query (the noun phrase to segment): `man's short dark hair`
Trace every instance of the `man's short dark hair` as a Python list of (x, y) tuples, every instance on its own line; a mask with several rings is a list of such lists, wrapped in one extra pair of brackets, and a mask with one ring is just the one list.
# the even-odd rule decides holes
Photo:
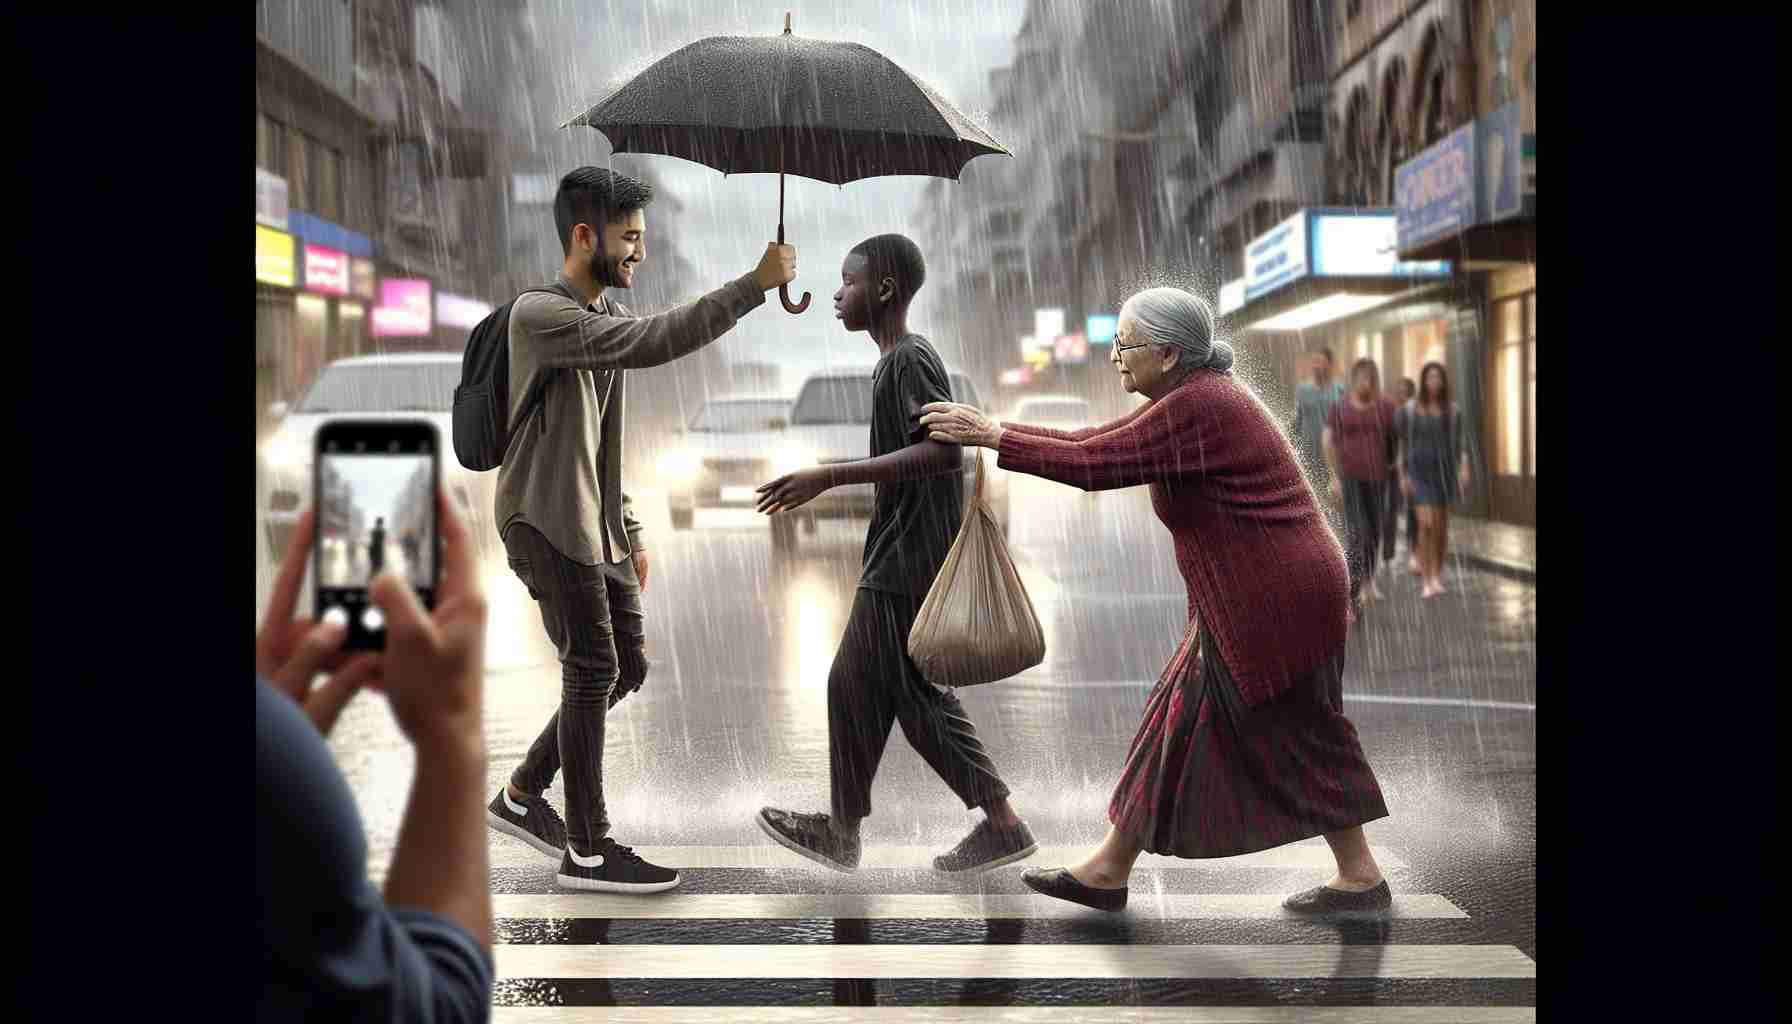
[(906, 306), (923, 285), (925, 278), (925, 266), (922, 254), (916, 243), (904, 235), (891, 233), (871, 237), (856, 245), (850, 252), (864, 256), (874, 291), (886, 275), (896, 281), (895, 305)]
[(561, 179), (555, 198), (554, 211), (556, 227), (565, 253), (569, 251), (574, 227), (581, 222), (595, 226), (615, 223), (637, 210), (644, 208), (654, 196), (653, 186), (608, 169), (586, 165), (571, 171)]
[(1328, 348), (1321, 348), (1318, 353), (1323, 356), (1328, 363), (1335, 363), (1335, 359), (1332, 350)]

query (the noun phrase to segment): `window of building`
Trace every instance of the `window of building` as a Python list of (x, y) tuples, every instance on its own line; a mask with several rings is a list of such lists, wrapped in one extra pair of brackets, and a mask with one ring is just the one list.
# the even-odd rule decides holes
[(313, 140), (308, 149), (310, 164), (308, 175), (312, 188), (316, 214), (325, 220), (340, 223), (343, 218), (342, 214), (340, 168), (340, 153)]
[(316, 208), (311, 190), (310, 155), (311, 140), (302, 132), (294, 130), (288, 133), (288, 164), (287, 171), (290, 208), (311, 212), (315, 212)]
[(287, 176), (286, 143), (286, 132), (283, 124), (258, 111), (256, 123), (256, 165), (282, 178)]

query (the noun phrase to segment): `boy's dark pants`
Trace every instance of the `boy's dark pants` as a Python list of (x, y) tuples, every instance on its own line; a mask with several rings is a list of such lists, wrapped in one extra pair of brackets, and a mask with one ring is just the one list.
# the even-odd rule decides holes
[(1009, 790), (997, 774), (955, 694), (928, 683), (907, 654), (907, 639), (924, 598), (859, 588), (828, 680), (832, 808), (835, 819), (853, 821), (870, 815), (870, 789), (893, 722), (899, 721), (910, 744), (969, 808), (986, 806), (1008, 796)]

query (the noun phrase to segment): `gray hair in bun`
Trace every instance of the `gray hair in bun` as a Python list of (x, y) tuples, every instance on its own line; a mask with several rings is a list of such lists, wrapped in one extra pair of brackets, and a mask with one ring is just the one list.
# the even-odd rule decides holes
[(1229, 372), (1234, 362), (1234, 349), (1229, 343), (1213, 339), (1214, 316), (1210, 305), (1201, 297), (1175, 287), (1154, 287), (1134, 294), (1121, 308), (1120, 319), (1129, 318), (1149, 335), (1153, 342), (1172, 347), (1181, 353), (1180, 364), (1198, 369), (1203, 368)]

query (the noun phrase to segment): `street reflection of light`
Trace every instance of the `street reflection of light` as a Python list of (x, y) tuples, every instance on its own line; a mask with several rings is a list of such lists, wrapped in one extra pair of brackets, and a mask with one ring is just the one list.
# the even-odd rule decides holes
[(486, 664), (488, 671), (497, 672), (529, 667), (545, 660), (541, 646), (544, 636), (536, 604), (512, 572), (502, 563), (488, 562), (481, 569), (482, 585), (487, 599)]
[(809, 576), (795, 582), (788, 593), (789, 651), (785, 663), (795, 666), (796, 678), (787, 684), (794, 688), (793, 705), (799, 727), (805, 731), (817, 731), (825, 737), (827, 728), (827, 683), (835, 651), (841, 638), (842, 618), (837, 597), (820, 579)]
[(1060, 592), (1058, 585), (1045, 573), (1031, 566), (1017, 562), (1016, 567), (1039, 622), (1046, 642), (1047, 656), (1049, 662), (1054, 640)]

